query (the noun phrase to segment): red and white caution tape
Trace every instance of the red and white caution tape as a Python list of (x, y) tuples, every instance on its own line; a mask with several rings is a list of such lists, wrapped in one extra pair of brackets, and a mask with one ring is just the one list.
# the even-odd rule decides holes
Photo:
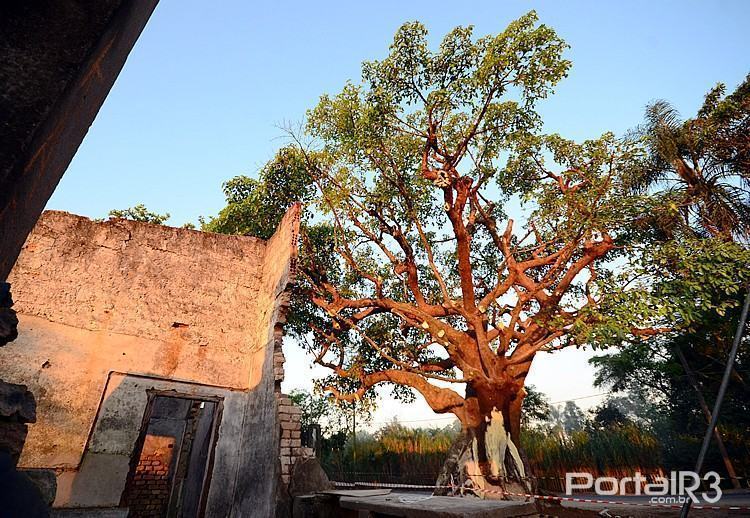
[[(441, 489), (463, 490), (469, 492), (473, 492), (505, 495), (530, 499), (552, 501), (586, 503), (646, 507), (654, 507), (674, 509), (679, 509), (683, 506), (679, 504), (646, 503), (642, 502), (620, 501), (562, 496), (538, 495), (523, 493), (518, 493), (496, 490), (463, 487), (459, 486), (435, 486), (393, 483), (363, 482), (345, 482), (333, 481), (334, 485), (342, 487), (355, 487), (360, 486), (367, 487), (401, 489), (426, 489), (430, 490)], [(692, 509), (709, 510), (742, 510), (746, 511), (750, 510), (750, 506), (721, 506), (694, 504)]]

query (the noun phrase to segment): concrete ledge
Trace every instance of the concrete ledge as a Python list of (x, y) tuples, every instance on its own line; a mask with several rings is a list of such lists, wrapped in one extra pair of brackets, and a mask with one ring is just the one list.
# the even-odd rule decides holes
[(393, 492), (386, 494), (374, 494), (378, 491), (373, 491), (366, 495), (364, 491), (340, 491), (323, 492), (329, 498), (338, 498), (337, 506), (339, 510), (338, 516), (424, 518), (509, 518), (538, 516), (536, 505), (532, 502), (486, 500), (470, 497), (433, 496), (420, 493), (405, 493)]

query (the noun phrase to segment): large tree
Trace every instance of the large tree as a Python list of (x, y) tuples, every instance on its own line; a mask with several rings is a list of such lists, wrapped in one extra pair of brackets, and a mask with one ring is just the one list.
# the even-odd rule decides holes
[[(317, 363), (333, 371), (320, 387), (345, 402), (367, 397), (375, 386), (389, 383), (400, 398), (417, 391), (437, 413), (454, 413), (462, 424), (466, 441), (456, 450), (454, 481), (470, 480), (478, 489), (528, 489), (526, 469), (518, 449), (525, 379), (537, 354), (572, 346), (602, 346), (668, 329), (674, 313), (689, 314), (692, 299), (675, 306), (648, 287), (651, 259), (659, 255), (645, 247), (653, 232), (644, 222), (653, 202), (647, 193), (634, 193), (627, 188), (646, 157), (639, 142), (607, 135), (578, 144), (556, 135), (542, 135), (536, 106), (568, 72), (570, 64), (563, 56), (567, 45), (531, 12), (497, 35), (474, 38), (470, 26), (451, 31), (435, 51), (428, 48), (426, 30), (420, 23), (407, 23), (398, 30), (386, 59), (364, 63), (361, 83), (348, 83), (337, 96), (324, 96), (309, 115), (304, 131), (263, 170), (259, 181), (246, 179), (226, 185), (230, 194), (241, 193), (206, 229), (248, 228), (279, 215), (278, 203), (259, 209), (247, 200), (263, 199), (271, 189), (263, 179), (275, 177), (290, 190), (275, 188), (286, 200), (293, 191), (308, 201), (292, 324)], [(236, 225), (231, 214), (256, 217), (254, 224)]]
[[(416, 390), (437, 413), (454, 412), (470, 439), (459, 456), (457, 479), (468, 477), (481, 488), (525, 481), (525, 469), (517, 448), (526, 376), (537, 353), (616, 335), (651, 333), (650, 323), (609, 313), (602, 284), (619, 282), (606, 272), (606, 263), (638, 236), (625, 222), (635, 217), (634, 197), (623, 197), (622, 177), (640, 157), (639, 150), (608, 135), (579, 145), (558, 136), (539, 136), (535, 106), (567, 72), (570, 63), (563, 58), (564, 42), (532, 13), (514, 22), (500, 35), (473, 39), (471, 28), (458, 28), (448, 34), (435, 52), (429, 50), (423, 25), (413, 22), (399, 29), (386, 60), (364, 63), (362, 84), (349, 84), (337, 96), (325, 96), (308, 115), (307, 133), (314, 139), (311, 147), (302, 146), (312, 180), (319, 192), (317, 208), (330, 224), (334, 244), (317, 251), (315, 240), (304, 241), (306, 252), (301, 271), (311, 301), (325, 312), (322, 319), (311, 324), (315, 361), (336, 373), (324, 388), (345, 401), (363, 397), (376, 385), (387, 383)], [(505, 210), (511, 199), (522, 200), (529, 213), (521, 226), (508, 217)]]

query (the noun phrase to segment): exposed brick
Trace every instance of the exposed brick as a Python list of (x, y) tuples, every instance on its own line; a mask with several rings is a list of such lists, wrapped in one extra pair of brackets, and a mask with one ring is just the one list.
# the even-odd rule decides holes
[(281, 422), (280, 424), (282, 429), (286, 429), (294, 431), (297, 430), (297, 431), (301, 429), (301, 426), (299, 422)]

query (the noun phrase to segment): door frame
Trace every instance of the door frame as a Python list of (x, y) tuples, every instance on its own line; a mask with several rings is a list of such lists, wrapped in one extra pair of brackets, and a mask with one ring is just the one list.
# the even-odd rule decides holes
[[(140, 427), (139, 434), (132, 453), (124, 490), (120, 502), (120, 507), (127, 507), (126, 497), (132, 486), (133, 478), (137, 467), (148, 430), (148, 425), (152, 416), (155, 397), (166, 397), (205, 402), (212, 402), (216, 404), (211, 426), (210, 445), (204, 472), (199, 501), (198, 513), (199, 517), (204, 517), (207, 503), (208, 492), (212, 476), (215, 456), (215, 449), (218, 442), (219, 429), (223, 415), (224, 397), (215, 395), (205, 395), (183, 392), (172, 389), (156, 389), (152, 388), (146, 390), (147, 396), (147, 401)], [(170, 488), (170, 501), (173, 488), (173, 484)], [(180, 462), (178, 457), (176, 463)]]

